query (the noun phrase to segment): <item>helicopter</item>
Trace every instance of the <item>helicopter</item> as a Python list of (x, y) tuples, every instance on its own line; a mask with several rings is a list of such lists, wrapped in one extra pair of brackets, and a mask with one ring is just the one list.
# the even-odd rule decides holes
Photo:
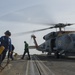
[(68, 56), (75, 56), (75, 34), (74, 33), (75, 31), (65, 31), (64, 29), (64, 31), (61, 29), (67, 27), (65, 26), (70, 26), (74, 24), (70, 24), (58, 23), (59, 24), (54, 24), (54, 26), (42, 29), (40, 29), (32, 31), (24, 32), (24, 34), (29, 33), (41, 31), (45, 31), (44, 30), (56, 28), (57, 29), (58, 27), (59, 31), (53, 32), (51, 32), (43, 36), (43, 38), (45, 41), (45, 42), (39, 45), (37, 44), (36, 37), (35, 35), (31, 35), (31, 38), (33, 38), (35, 46), (29, 46), (30, 50), (31, 49), (37, 48), (36, 49), (43, 52), (47, 52), (49, 56), (50, 55), (53, 53), (55, 54), (53, 55), (57, 58), (58, 58), (63, 55)]
[(74, 24), (69, 24), (57, 23), (59, 24), (55, 24), (55, 26), (43, 29), (37, 30), (35, 30), (35, 32), (44, 30), (49, 29), (55, 28), (59, 28), (59, 31), (55, 32), (51, 32), (47, 34), (44, 36), (43, 35), (43, 39), (46, 41), (40, 45), (38, 45), (36, 39), (35, 40), (36, 36), (35, 35), (31, 35), (32, 39), (33, 38), (35, 45), (35, 46), (29, 48), (35, 48), (40, 51), (44, 52), (48, 52), (48, 55), (51, 55), (51, 53), (54, 53), (55, 57), (58, 58), (63, 54), (65, 54), (65, 56), (75, 56), (75, 34), (73, 34), (75, 31), (62, 31), (62, 28), (66, 28), (64, 27), (72, 25)]

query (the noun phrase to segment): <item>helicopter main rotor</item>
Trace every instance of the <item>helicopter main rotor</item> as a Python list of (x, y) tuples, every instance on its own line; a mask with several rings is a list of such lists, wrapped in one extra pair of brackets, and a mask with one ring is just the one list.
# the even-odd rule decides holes
[(59, 30), (60, 32), (62, 27), (63, 28), (67, 26), (74, 25), (72, 24), (68, 23), (70, 24), (59, 23), (58, 24), (54, 24), (56, 25), (52, 28), (59, 28)]
[[(65, 23), (59, 23), (57, 24), (52, 24), (50, 25), (54, 25), (54, 26), (46, 28), (35, 30), (24, 32), (14, 34), (17, 35), (22, 35), (26, 34), (33, 33), (46, 30), (55, 28), (59, 28), (59, 32), (63, 31), (61, 29), (67, 26), (74, 25), (74, 23), (70, 24), (70, 23), (63, 24)], [(75, 32), (75, 31), (71, 31), (74, 32)]]

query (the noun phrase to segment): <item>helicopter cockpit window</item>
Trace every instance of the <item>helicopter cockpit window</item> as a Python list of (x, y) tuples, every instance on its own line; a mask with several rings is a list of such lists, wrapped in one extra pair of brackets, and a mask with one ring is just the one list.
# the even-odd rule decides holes
[(51, 37), (53, 37), (51, 38), (56, 37), (56, 32), (50, 32), (52, 33), (48, 36)]

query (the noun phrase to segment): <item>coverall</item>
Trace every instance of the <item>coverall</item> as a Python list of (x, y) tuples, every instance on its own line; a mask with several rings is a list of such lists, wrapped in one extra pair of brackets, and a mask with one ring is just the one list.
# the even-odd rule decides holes
[(0, 56), (0, 67), (3, 60), (4, 60), (6, 55), (7, 51), (10, 51), (10, 53), (12, 49), (11, 44), (11, 39), (10, 38), (6, 36), (2, 36), (0, 39), (0, 46), (4, 46), (5, 48)]
[(24, 52), (21, 59), (24, 59), (25, 54), (28, 53), (28, 56), (30, 60), (29, 48), (28, 44), (26, 43), (28, 42), (23, 42), (25, 43), (25, 47)]

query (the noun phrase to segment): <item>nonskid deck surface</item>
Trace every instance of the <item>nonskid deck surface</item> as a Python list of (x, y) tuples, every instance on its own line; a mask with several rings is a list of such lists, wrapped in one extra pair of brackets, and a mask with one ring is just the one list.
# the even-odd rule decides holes
[[(45, 55), (31, 55), (31, 60), (28, 60), (27, 55), (24, 60), (21, 60), (20, 57), (16, 58), (14, 61), (10, 61), (10, 62), (5, 68), (1, 73), (0, 71), (0, 75), (75, 75), (75, 58), (63, 58), (57, 59), (53, 57), (48, 57)], [(2, 65), (4, 66), (6, 63), (6, 59), (5, 59)]]

